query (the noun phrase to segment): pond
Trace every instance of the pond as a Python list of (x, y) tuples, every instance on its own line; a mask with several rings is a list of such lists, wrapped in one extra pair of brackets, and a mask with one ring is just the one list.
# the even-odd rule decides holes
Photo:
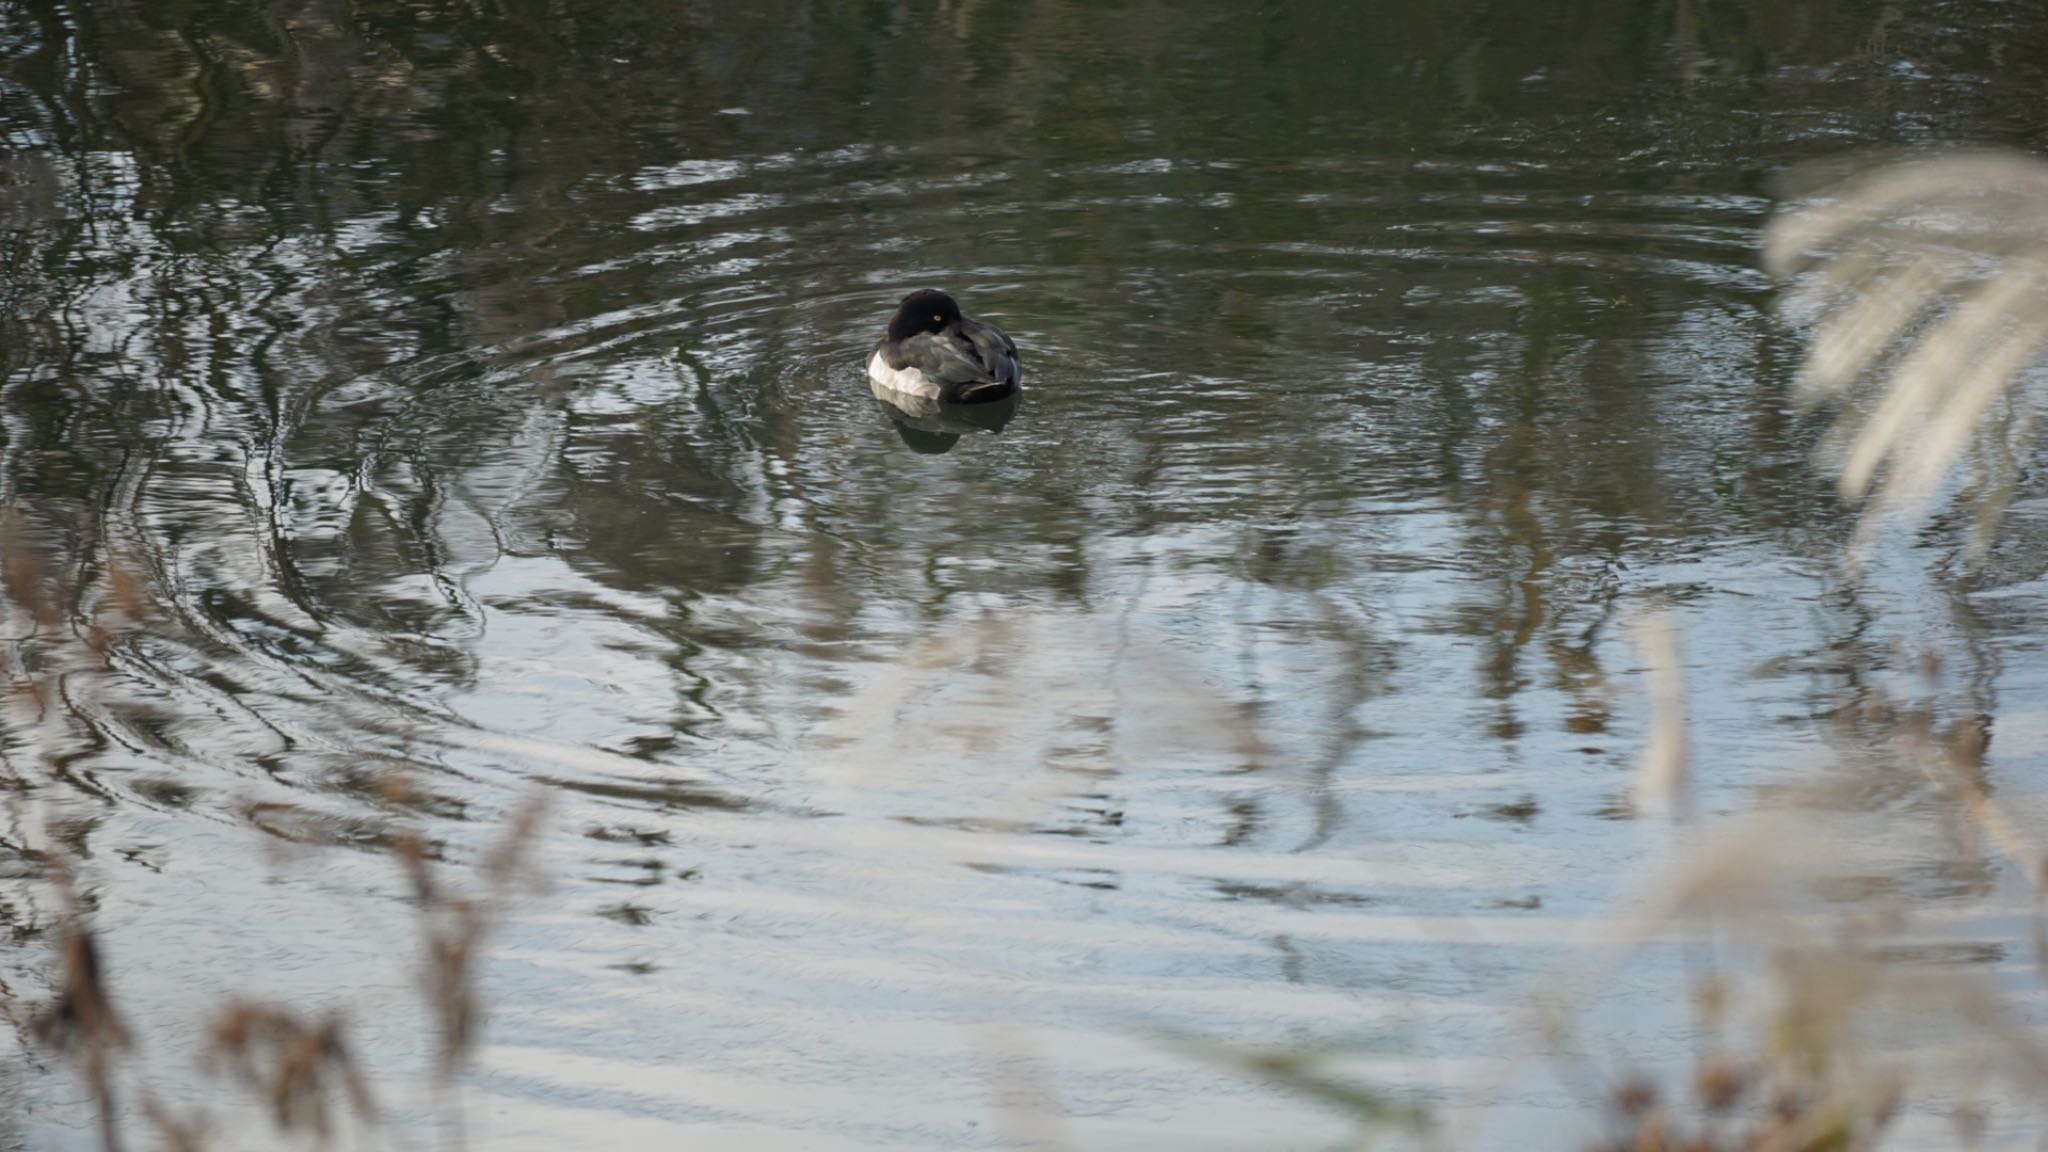
[[(49, 987), (51, 896), (34, 845), (67, 848), (131, 1036), (125, 1108), (147, 1091), (214, 1111), (217, 1147), (275, 1147), (262, 1115), (194, 1065), (212, 1005), (242, 995), (338, 1014), (396, 1126), (450, 1127), (429, 1090), (412, 889), (388, 848), (415, 832), (457, 886), (528, 796), (548, 802), (523, 888), (478, 961), (488, 1022), (456, 1108), (476, 1148), (1327, 1148), (1352, 1122), (1195, 1048), (1337, 1044), (1347, 1075), (1457, 1115), (1480, 1147), (1579, 1146), (1594, 1129), (1587, 1093), (1527, 1056), (1529, 997), (1653, 879), (1671, 840), (1628, 804), (1652, 716), (1633, 622), (1661, 604), (1678, 631), (1700, 813), (1735, 815), (1888, 740), (1845, 719), (1885, 691), (1925, 695), (1938, 720), (1993, 718), (1985, 780), (2022, 798), (2048, 773), (2043, 501), (2029, 488), (1982, 568), (1964, 566), (1954, 524), (1892, 536), (1860, 574), (1840, 563), (1854, 517), (1810, 459), (1824, 423), (1792, 402), (1805, 333), (1781, 319), (1757, 246), (1785, 170), (1864, 149), (1967, 141), (2042, 146), (2048, 26), (2021, 6), (1970, 2), (1421, 4), (876, 0), (560, 4), (443, 0), (0, 0), (0, 484), (6, 511), (6, 980), (23, 995)], [(1941, 823), (1938, 788), (1876, 770), (1851, 777), (1847, 819), (1888, 821), (1859, 884), (1947, 927), (1955, 966), (2027, 994), (2026, 894), (1991, 850)], [(941, 286), (1021, 346), (1024, 396), (1000, 427), (918, 425), (871, 397), (861, 364), (900, 295)], [(1693, 1042), (1677, 953), (1651, 951), (1588, 1007), (1587, 1049), (1612, 1068), (1684, 1060)], [(92, 1103), (67, 1065), (10, 1048), (0, 1147), (97, 1148)]]

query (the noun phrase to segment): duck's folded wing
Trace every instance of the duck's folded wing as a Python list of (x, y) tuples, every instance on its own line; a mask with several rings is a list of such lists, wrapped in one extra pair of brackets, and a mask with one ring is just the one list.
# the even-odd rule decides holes
[(1017, 378), (1018, 366), (1016, 345), (1000, 328), (970, 320), (962, 320), (961, 332), (973, 349), (976, 357), (988, 371), (985, 378), (997, 381), (1013, 381)]
[(894, 351), (896, 355), (888, 357), (891, 368), (915, 367), (931, 380), (949, 384), (998, 380), (977, 353), (977, 349), (966, 341), (938, 333), (921, 333), (900, 342)]

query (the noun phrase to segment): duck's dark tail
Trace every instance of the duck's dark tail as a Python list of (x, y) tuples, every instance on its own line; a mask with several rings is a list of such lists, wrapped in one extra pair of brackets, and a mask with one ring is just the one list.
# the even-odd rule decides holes
[(962, 404), (971, 404), (999, 400), (1013, 395), (1019, 388), (1014, 381), (979, 381), (962, 384), (958, 390), (955, 402)]

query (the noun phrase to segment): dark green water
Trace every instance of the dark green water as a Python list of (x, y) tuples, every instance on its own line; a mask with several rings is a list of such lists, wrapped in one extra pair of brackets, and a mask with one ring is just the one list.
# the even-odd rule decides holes
[[(1940, 650), (1939, 710), (1997, 718), (1987, 780), (2021, 796), (2043, 784), (2048, 597), (2038, 495), (2025, 494), (1985, 572), (1964, 575), (1946, 526), (1895, 543), (1860, 580), (1835, 565), (1850, 519), (1807, 461), (1819, 425), (1788, 405), (1801, 338), (1778, 320), (1755, 245), (1785, 167), (1870, 146), (2048, 142), (2048, 20), (2028, 5), (1984, 3), (1026, 3), (0, 0), (0, 490), (5, 500), (9, 920), (52, 908), (20, 847), (60, 839), (76, 852), (151, 1084), (193, 1100), (194, 1020), (230, 990), (347, 1011), (401, 1118), (425, 1111), (405, 884), (380, 844), (416, 824), (459, 865), (536, 783), (554, 800), (539, 862), (553, 879), (494, 943), (487, 978), (494, 1019), (465, 1103), (480, 1148), (952, 1149), (1014, 1146), (1048, 1098), (1079, 1148), (1323, 1148), (1341, 1122), (1146, 1039), (1158, 1022), (1253, 1043), (1377, 1036), (1364, 1076), (1417, 1089), (1512, 1147), (1584, 1133), (1580, 1098), (1502, 1067), (1526, 988), (1648, 875), (1663, 842), (1623, 808), (1648, 717), (1629, 619), (1652, 600), (1677, 606), (1704, 809), (1723, 813), (1871, 741), (1839, 718)], [(1026, 396), (1001, 434), (906, 431), (868, 395), (860, 362), (899, 295), (944, 286), (1024, 348)], [(1958, 928), (1996, 978), (2027, 967), (2013, 884), (1985, 848), (1934, 832), (1895, 841), (1863, 879)], [(90, 1113), (65, 1070), (9, 1051), (7, 1140), (33, 1148), (94, 1147)], [(1670, 980), (1653, 973), (1611, 990), (1612, 1055), (1656, 1061), (1688, 1051)], [(1872, 778), (1858, 811), (1910, 816), (1929, 801), (1914, 776)], [(43, 987), (47, 941), (7, 953), (11, 986)]]

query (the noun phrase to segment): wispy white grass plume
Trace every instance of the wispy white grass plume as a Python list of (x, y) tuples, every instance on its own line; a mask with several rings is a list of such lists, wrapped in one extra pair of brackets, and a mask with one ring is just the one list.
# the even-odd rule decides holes
[(1846, 499), (1866, 505), (1851, 556), (1859, 556), (1883, 522), (1924, 514), (1958, 464), (1968, 458), (1976, 472), (1966, 496), (1977, 516), (1971, 551), (1981, 555), (2031, 448), (2042, 388), (2037, 368), (2048, 343), (2048, 163), (2012, 153), (1973, 150), (1891, 163), (1820, 188), (1775, 217), (1766, 232), (1763, 259), (1774, 275), (1798, 278), (1786, 299), (1787, 312), (1815, 326), (1799, 389), (1802, 403), (1838, 405), (1841, 414), (1821, 450)]

